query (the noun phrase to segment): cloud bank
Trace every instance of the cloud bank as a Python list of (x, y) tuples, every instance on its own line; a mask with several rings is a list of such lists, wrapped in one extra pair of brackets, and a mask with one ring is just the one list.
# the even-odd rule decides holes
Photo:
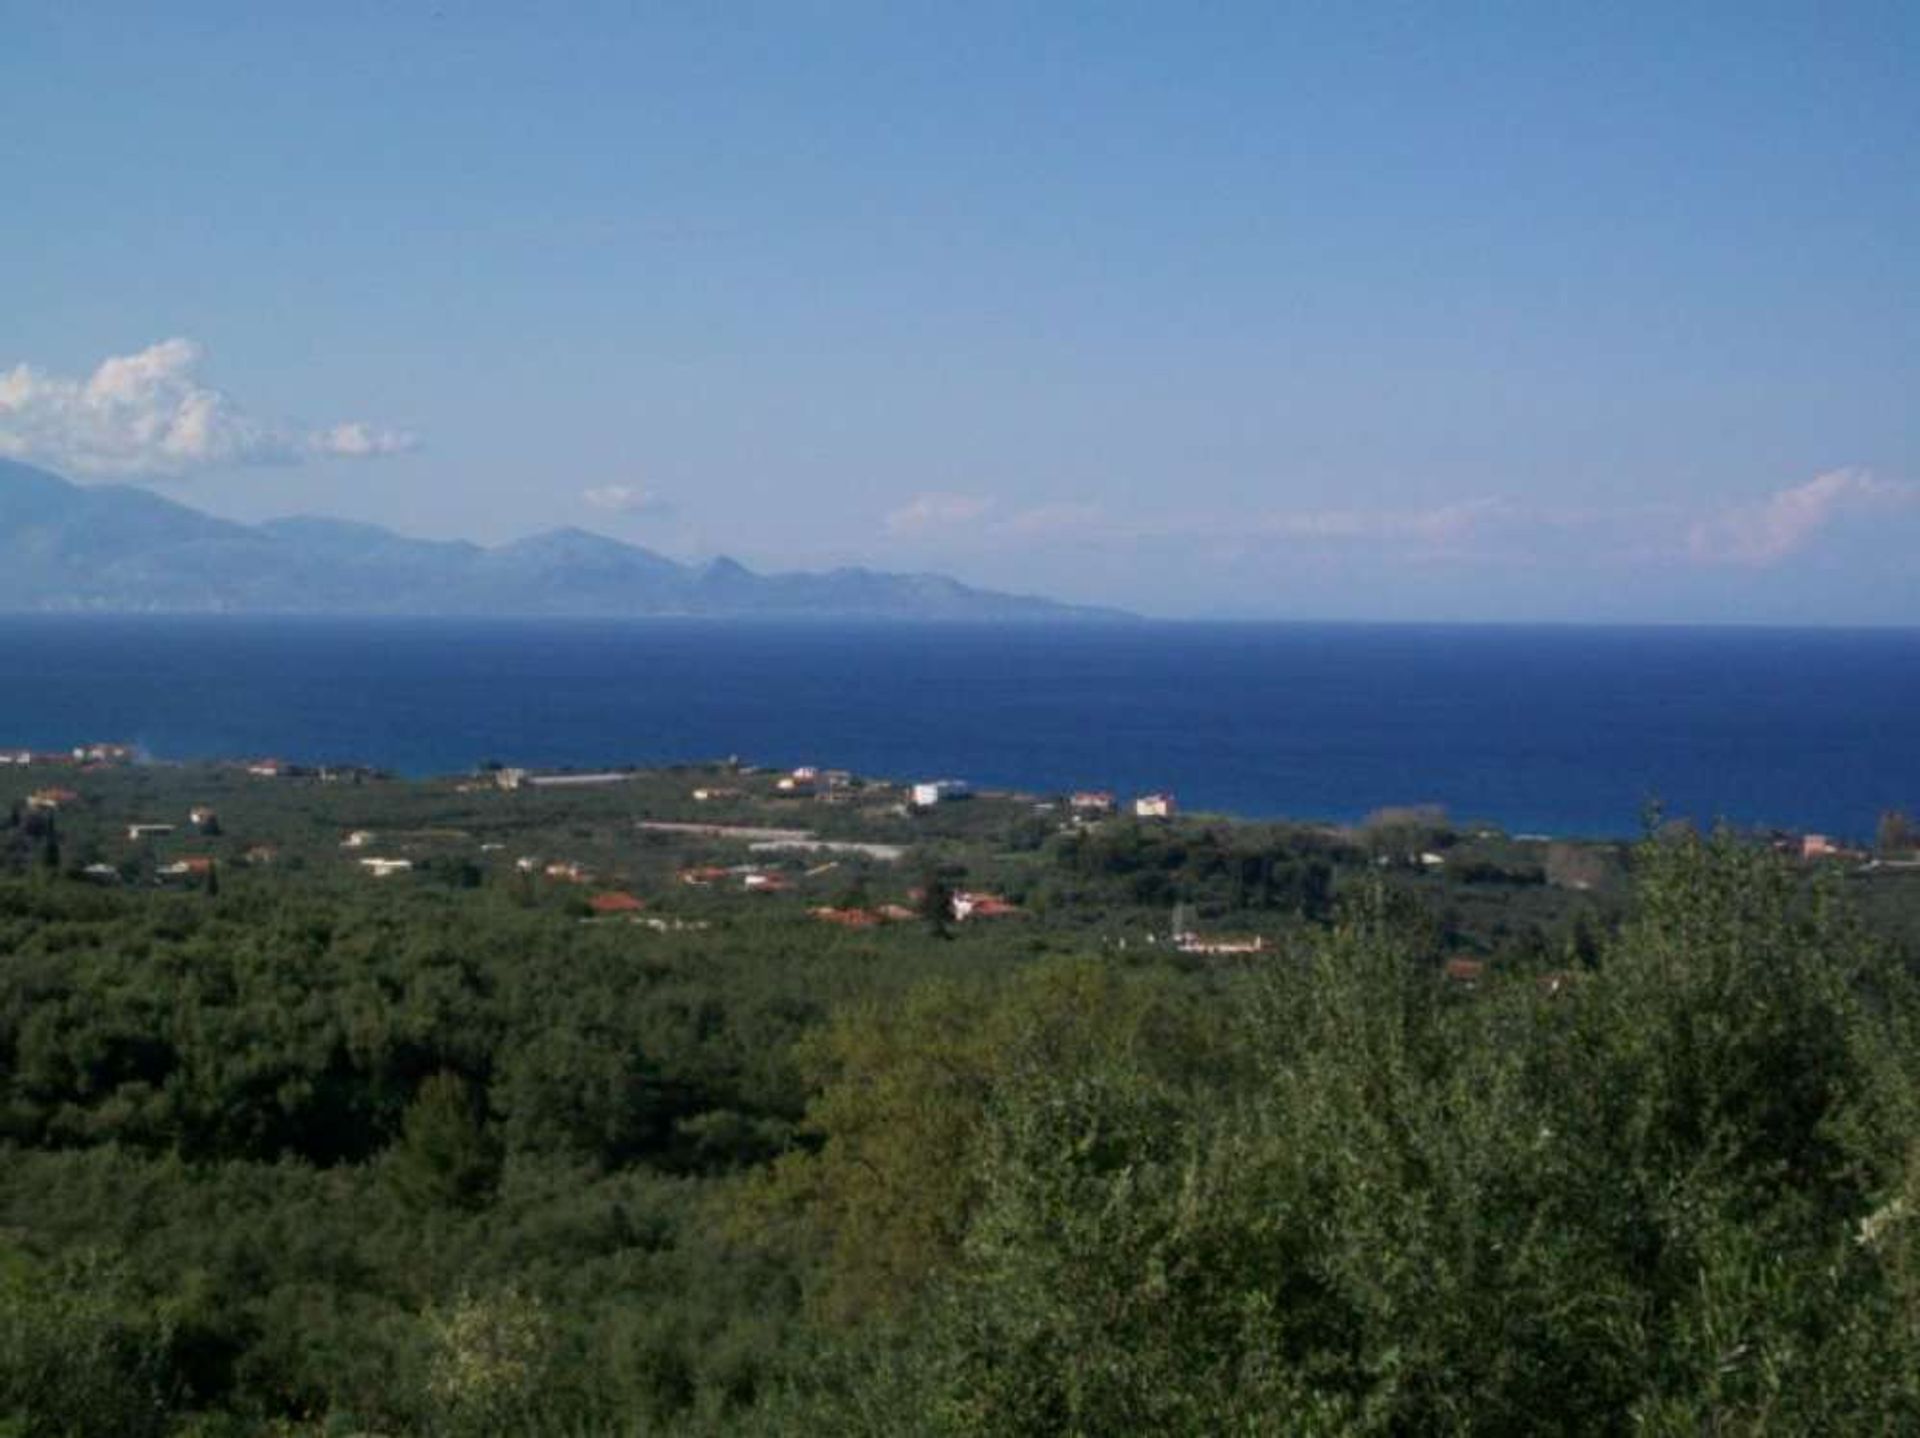
[(980, 496), (952, 493), (923, 493), (885, 516), (883, 524), (887, 534), (897, 537), (915, 536), (966, 527), (985, 517), (994, 506), (993, 500)]
[(343, 421), (317, 430), (254, 417), (241, 410), (227, 395), (196, 378), (203, 351), (193, 341), (173, 337), (132, 355), (110, 357), (84, 378), (59, 377), (24, 363), (0, 373), (0, 456), (38, 463), (75, 475), (183, 477), (202, 470), (224, 467), (291, 464), (314, 459), (372, 459), (405, 452), (416, 446), (412, 434), (359, 421)]
[(590, 507), (611, 513), (631, 515), (656, 515), (670, 513), (671, 505), (659, 495), (641, 488), (619, 484), (612, 484), (585, 489), (580, 498)]
[(1226, 514), (1203, 511), (1117, 515), (1096, 504), (1051, 503), (1020, 509), (981, 495), (923, 494), (885, 516), (884, 529), (892, 539), (992, 548), (1068, 544), (1130, 550), (1160, 541), (1230, 548), (1241, 554), (1265, 549), (1332, 554), (1371, 551), (1398, 561), (1692, 567), (1772, 567), (1800, 554), (1847, 516), (1920, 507), (1920, 486), (1882, 480), (1862, 470), (1840, 468), (1748, 502), (1705, 509), (1674, 503), (1634, 504), (1573, 510), (1491, 496), (1428, 507), (1275, 508)]
[(1198, 512), (1122, 517), (1095, 503), (1056, 502), (1012, 509), (987, 496), (926, 492), (887, 514), (882, 522), (887, 535), (897, 539), (968, 539), (993, 543), (1061, 542), (1130, 545), (1152, 540), (1342, 542), (1388, 541), (1438, 550), (1460, 545), (1486, 523), (1509, 514), (1510, 507), (1488, 498), (1427, 509), (1270, 510), (1228, 516)]
[(1911, 502), (1917, 497), (1913, 488), (1882, 481), (1860, 470), (1844, 469), (1826, 472), (1801, 485), (1781, 490), (1754, 505), (1734, 508), (1696, 522), (1688, 532), (1688, 553), (1698, 563), (1770, 566), (1802, 550), (1837, 519), (1848, 513)]

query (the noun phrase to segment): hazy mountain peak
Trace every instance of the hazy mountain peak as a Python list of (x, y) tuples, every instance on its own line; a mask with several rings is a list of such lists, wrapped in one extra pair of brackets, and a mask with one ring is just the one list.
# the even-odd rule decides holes
[(937, 575), (896, 576), (855, 567), (829, 573), (761, 575), (724, 556), (695, 568), (612, 537), (571, 526), (550, 530), (490, 549), (464, 542), (413, 539), (372, 524), (304, 514), (250, 526), (216, 518), (144, 489), (119, 486), (82, 487), (30, 465), (0, 459), (0, 609), (375, 614), (647, 616), (668, 614), (1004, 620), (1093, 616), (1100, 613), (1043, 600), (976, 590)]

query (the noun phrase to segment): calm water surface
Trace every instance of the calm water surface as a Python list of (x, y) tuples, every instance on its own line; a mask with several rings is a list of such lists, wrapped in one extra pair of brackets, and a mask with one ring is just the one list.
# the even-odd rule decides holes
[(1347, 820), (1383, 804), (1428, 801), (1520, 831), (1630, 833), (1656, 795), (1670, 812), (1868, 834), (1882, 807), (1920, 808), (1920, 632), (1187, 624), (1025, 628), (736, 624), (732, 623), (0, 618), (0, 744), (54, 747), (85, 739), (135, 739), (158, 759), (269, 754), (300, 761), (361, 760), (413, 773), (453, 772), (490, 758), (533, 765), (647, 763), (734, 755), (769, 764), (815, 762), (896, 777), (954, 775), (989, 785), (1174, 789), (1188, 808)]

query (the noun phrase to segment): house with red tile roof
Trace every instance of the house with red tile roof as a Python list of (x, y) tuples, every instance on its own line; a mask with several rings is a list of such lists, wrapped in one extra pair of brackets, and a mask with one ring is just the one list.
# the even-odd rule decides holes
[(598, 916), (615, 916), (640, 913), (647, 907), (644, 901), (629, 893), (617, 891), (596, 894), (589, 902), (589, 907)]

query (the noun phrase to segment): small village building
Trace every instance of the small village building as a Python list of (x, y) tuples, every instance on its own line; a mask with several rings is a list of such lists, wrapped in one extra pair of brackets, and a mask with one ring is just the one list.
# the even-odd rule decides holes
[(965, 797), (971, 792), (969, 786), (965, 781), (954, 779), (942, 779), (917, 782), (911, 786), (910, 801), (914, 807), (925, 809)]
[(175, 826), (167, 823), (130, 823), (126, 831), (129, 841), (137, 842), (152, 838), (169, 836), (175, 832)]
[(589, 902), (589, 907), (595, 915), (606, 917), (641, 913), (646, 907), (645, 902), (628, 892), (612, 891), (595, 895)]
[(1184, 933), (1175, 936), (1175, 947), (1180, 953), (1204, 956), (1244, 956), (1264, 953), (1269, 945), (1267, 939), (1261, 935), (1205, 936), (1194, 933)]
[(950, 911), (954, 919), (961, 922), (977, 919), (991, 919), (1011, 916), (1021, 912), (1018, 906), (997, 895), (967, 891), (960, 891), (953, 894), (950, 901)]
[(698, 866), (679, 870), (678, 877), (681, 883), (694, 887), (710, 887), (715, 884), (726, 880), (731, 872), (727, 868), (716, 866)]
[(632, 771), (566, 772), (525, 776), (524, 783), (539, 788), (573, 788), (606, 786), (631, 782), (634, 777)]
[(691, 796), (696, 802), (703, 803), (715, 802), (742, 797), (742, 790), (732, 787), (700, 787), (693, 790)]
[(373, 831), (361, 830), (357, 830), (349, 832), (341, 842), (341, 848), (358, 849), (364, 848), (374, 841), (377, 836)]
[(188, 819), (191, 826), (202, 831), (218, 828), (218, 814), (212, 807), (204, 805), (191, 806), (188, 812)]
[(85, 866), (81, 871), (81, 877), (90, 882), (107, 886), (118, 885), (123, 877), (117, 869), (104, 863), (96, 863)]
[(588, 868), (576, 861), (555, 861), (547, 865), (544, 871), (547, 878), (579, 884), (590, 882), (592, 876)]
[(358, 784), (376, 781), (390, 776), (383, 771), (371, 766), (356, 764), (322, 765), (318, 771), (318, 777), (322, 783), (333, 784), (349, 783)]
[(788, 891), (791, 887), (790, 882), (782, 876), (759, 871), (753, 871), (745, 874), (743, 878), (743, 888), (750, 892), (763, 893), (778, 893)]
[(1801, 858), (1812, 859), (1837, 856), (1841, 851), (1839, 845), (1826, 835), (1814, 833), (1803, 835), (1801, 842)]
[(78, 802), (80, 798), (79, 794), (72, 790), (60, 787), (50, 787), (37, 790), (27, 796), (26, 802), (28, 810), (39, 811), (52, 811)]
[(412, 860), (400, 858), (367, 857), (359, 860), (359, 864), (374, 878), (386, 878), (394, 875), (411, 871), (413, 867)]
[(879, 926), (883, 921), (880, 915), (869, 910), (857, 908), (838, 908), (823, 906), (810, 910), (811, 916), (819, 921), (850, 929), (865, 929)]
[(1174, 794), (1161, 792), (1141, 795), (1134, 801), (1134, 813), (1136, 817), (1146, 819), (1172, 819), (1177, 811), (1177, 803)]
[(214, 861), (211, 857), (193, 856), (183, 858), (158, 868), (156, 872), (163, 877), (176, 878), (203, 877), (214, 871)]
[(246, 773), (253, 777), (273, 779), (283, 777), (288, 771), (288, 766), (282, 761), (275, 759), (263, 759), (250, 762), (246, 766)]
[(1116, 806), (1115, 795), (1108, 791), (1077, 791), (1069, 797), (1069, 809), (1077, 816), (1096, 817), (1113, 813)]
[(1444, 977), (1449, 982), (1470, 988), (1476, 986), (1484, 976), (1486, 964), (1480, 960), (1461, 957), (1446, 960), (1443, 970)]

